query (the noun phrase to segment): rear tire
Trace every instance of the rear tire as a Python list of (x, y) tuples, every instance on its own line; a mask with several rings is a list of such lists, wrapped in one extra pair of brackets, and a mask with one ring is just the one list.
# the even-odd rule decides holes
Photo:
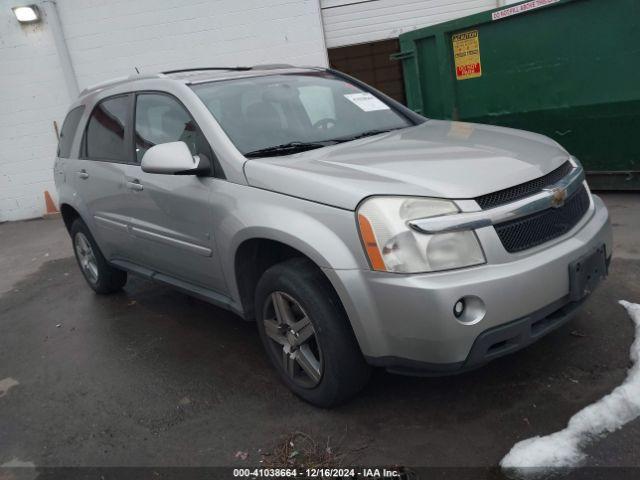
[(126, 283), (127, 279), (127, 273), (108, 264), (87, 226), (79, 217), (72, 224), (70, 231), (75, 256), (81, 271), (85, 279), (91, 288), (96, 292), (100, 294), (110, 294), (121, 290)]
[(309, 260), (302, 258), (294, 258), (268, 268), (257, 284), (255, 297), (255, 308), (259, 333), (269, 359), (285, 384), (301, 398), (314, 405), (327, 408), (343, 403), (362, 389), (369, 379), (371, 368), (364, 360), (339, 299), (323, 273)]

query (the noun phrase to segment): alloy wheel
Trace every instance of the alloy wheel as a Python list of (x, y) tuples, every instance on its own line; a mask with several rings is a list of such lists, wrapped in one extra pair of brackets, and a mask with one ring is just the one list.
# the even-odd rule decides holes
[(305, 388), (313, 388), (319, 384), (323, 373), (323, 358), (316, 332), (310, 319), (298, 301), (285, 292), (277, 291), (271, 294), (265, 302), (263, 318), (265, 333), (271, 348), (287, 376), (295, 383)]
[(91, 284), (97, 284), (99, 276), (97, 262), (93, 250), (89, 241), (85, 235), (81, 232), (78, 232), (75, 237), (74, 245), (80, 266), (86, 277)]

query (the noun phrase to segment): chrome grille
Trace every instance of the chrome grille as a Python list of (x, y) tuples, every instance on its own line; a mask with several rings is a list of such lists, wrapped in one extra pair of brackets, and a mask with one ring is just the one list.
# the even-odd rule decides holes
[(505, 249), (511, 253), (522, 251), (542, 244), (566, 233), (574, 227), (586, 213), (590, 203), (588, 191), (583, 184), (573, 195), (567, 199), (561, 208), (549, 208), (527, 216), (495, 225), (496, 231)]
[(573, 167), (569, 161), (567, 161), (559, 167), (547, 174), (538, 178), (512, 187), (477, 197), (475, 199), (482, 209), (488, 209), (515, 201), (537, 193), (541, 191), (545, 188), (557, 182), (563, 178), (570, 172)]

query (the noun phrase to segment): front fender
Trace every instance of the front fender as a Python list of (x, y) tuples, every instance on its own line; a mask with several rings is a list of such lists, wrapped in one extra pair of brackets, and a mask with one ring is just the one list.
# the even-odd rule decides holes
[(329, 268), (348, 269), (359, 268), (359, 265), (352, 252), (341, 237), (325, 225), (307, 218), (303, 220), (304, 227), (299, 229), (295, 226), (281, 225), (264, 225), (248, 227), (238, 232), (232, 242), (232, 251), (236, 252), (243, 242), (254, 239), (265, 239), (280, 242), (299, 251), (308, 257), (321, 268)]
[(229, 184), (224, 187), (243, 190), (234, 194), (224, 195), (225, 198), (243, 199), (232, 203), (224, 202), (219, 211), (223, 216), (218, 229), (217, 245), (231, 295), (234, 300), (239, 300), (235, 268), (235, 254), (244, 241), (255, 239), (266, 239), (282, 243), (301, 252), (322, 269), (369, 269), (368, 263), (361, 245), (357, 230), (354, 212), (246, 186), (234, 186)]

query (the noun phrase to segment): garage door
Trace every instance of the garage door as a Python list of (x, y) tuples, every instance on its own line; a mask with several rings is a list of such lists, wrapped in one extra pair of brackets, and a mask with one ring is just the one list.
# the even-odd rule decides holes
[(357, 78), (403, 103), (405, 102), (402, 68), (400, 62), (391, 60), (390, 55), (400, 50), (398, 39), (388, 40), (329, 49), (328, 56), (331, 67), (344, 72)]

